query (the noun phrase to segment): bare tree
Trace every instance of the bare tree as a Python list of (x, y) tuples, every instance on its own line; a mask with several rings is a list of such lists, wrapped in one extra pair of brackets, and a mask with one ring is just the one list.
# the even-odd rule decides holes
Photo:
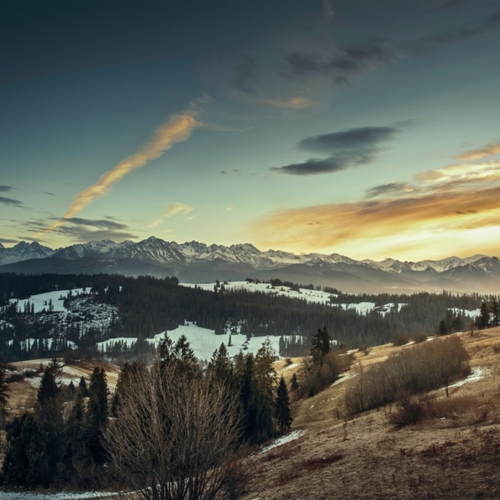
[(239, 435), (239, 423), (236, 400), (224, 388), (203, 377), (183, 372), (174, 365), (163, 365), (156, 361), (149, 369), (144, 366), (136, 373), (128, 391), (123, 395), (116, 419), (108, 426), (105, 436), (105, 445), (110, 457), (109, 469), (116, 479), (134, 493), (134, 498), (145, 500), (226, 500), (236, 499), (242, 494), (246, 481), (236, 449)]

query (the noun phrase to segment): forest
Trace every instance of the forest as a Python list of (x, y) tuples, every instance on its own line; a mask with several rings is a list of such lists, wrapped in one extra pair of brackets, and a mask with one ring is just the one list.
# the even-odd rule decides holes
[[(180, 286), (177, 278), (129, 277), (117, 275), (29, 275), (1, 274), (0, 279), (0, 352), (7, 361), (56, 356), (71, 350), (77, 351), (79, 356), (95, 357), (105, 354), (112, 358), (137, 355), (150, 348), (144, 340), (167, 330), (171, 330), (187, 321), (222, 334), (236, 327), (247, 337), (281, 336), (279, 355), (286, 357), (305, 354), (318, 327), (325, 326), (338, 344), (349, 348), (386, 343), (397, 337), (401, 339), (424, 335), (470, 329), (472, 323), (480, 321), (466, 313), (485, 307), (499, 322), (498, 298), (481, 296), (477, 294), (454, 294), (444, 291), (439, 294), (422, 292), (411, 295), (389, 295), (345, 294), (334, 288), (325, 289), (330, 295), (330, 304), (313, 303), (299, 297), (271, 296), (267, 293), (217, 287), (212, 291)], [(31, 295), (50, 291), (83, 289), (64, 300), (66, 308), (85, 297), (84, 307), (62, 321), (59, 314), (51, 310), (50, 304), (41, 312), (35, 312), (27, 300)], [(137, 339), (133, 348), (117, 345), (111, 353), (98, 352), (97, 342), (118, 337), (125, 337)], [(91, 321), (95, 314), (91, 304), (109, 307), (106, 321), (99, 324)], [(363, 302), (375, 303), (375, 308), (364, 313), (357, 312), (354, 305)], [(298, 290), (302, 285), (271, 280), (269, 286), (290, 286)], [(384, 305), (386, 309), (382, 312), (376, 308)], [(19, 299), (18, 303), (8, 301), (13, 298)]]

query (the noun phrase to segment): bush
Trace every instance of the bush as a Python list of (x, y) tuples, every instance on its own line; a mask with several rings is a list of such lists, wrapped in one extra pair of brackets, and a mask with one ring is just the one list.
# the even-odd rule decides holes
[(335, 350), (331, 350), (322, 357), (322, 363), (316, 363), (312, 358), (304, 358), (300, 374), (301, 375), (299, 388), (297, 390), (297, 399), (306, 396), (311, 397), (330, 385), (339, 377), (340, 373), (348, 369), (351, 362), (351, 356), (343, 355), (339, 355)]
[(392, 339), (392, 342), (393, 346), (402, 346), (407, 344), (410, 340), (409, 336), (406, 335), (399, 332), (395, 333)]
[(346, 387), (344, 404), (347, 414), (355, 414), (393, 402), (397, 399), (397, 395), (404, 392), (414, 394), (442, 387), (448, 388), (450, 381), (469, 375), (468, 355), (457, 336), (446, 339), (423, 343), (392, 354), (383, 362), (375, 364), (366, 369), (359, 365), (356, 376), (349, 380)]
[(428, 337), (426, 333), (422, 332), (416, 333), (413, 339), (416, 344), (421, 343), (427, 341)]

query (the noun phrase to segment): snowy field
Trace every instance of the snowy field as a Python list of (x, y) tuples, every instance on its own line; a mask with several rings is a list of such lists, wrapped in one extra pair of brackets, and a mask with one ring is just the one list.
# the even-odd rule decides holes
[[(294, 290), (287, 286), (277, 286), (275, 287), (268, 283), (256, 283), (244, 281), (233, 281), (221, 283), (226, 291), (235, 290), (246, 290), (250, 292), (259, 292), (268, 294), (272, 296), (286, 296), (286, 297), (303, 299), (309, 302), (329, 304), (331, 294), (327, 292), (302, 288), (298, 291)], [(192, 288), (197, 287), (204, 290), (213, 291), (215, 283), (198, 284), (186, 283), (179, 283), (179, 285)]]
[[(266, 340), (269, 340), (272, 348), (277, 356), (279, 355), (279, 336), (270, 336), (254, 337), (247, 339), (246, 335), (236, 334), (215, 335), (214, 330), (199, 327), (193, 323), (185, 322), (187, 323), (167, 332), (168, 336), (175, 342), (184, 334), (187, 338), (196, 357), (201, 360), (210, 360), (215, 350), (219, 348), (223, 342), (228, 350), (229, 357), (233, 357), (238, 354), (240, 350), (244, 353), (251, 353), (256, 354), (258, 350)], [(121, 337), (97, 343), (99, 350), (105, 351), (111, 347), (113, 343), (122, 342), (129, 347), (137, 341), (133, 338), (127, 338)], [(163, 340), (165, 332), (157, 334), (153, 339), (147, 339), (147, 341), (156, 346)]]
[(29, 298), (20, 300), (16, 298), (8, 300), (11, 303), (17, 303), (18, 306), (18, 310), (22, 311), (25, 303), (33, 304), (35, 313), (39, 313), (43, 311), (44, 308), (48, 313), (50, 301), (53, 307), (52, 312), (64, 312), (67, 310), (64, 306), (64, 299), (70, 296), (76, 296), (80, 294), (85, 293), (85, 289), (81, 288), (71, 290), (65, 290), (53, 291), (30, 296)]

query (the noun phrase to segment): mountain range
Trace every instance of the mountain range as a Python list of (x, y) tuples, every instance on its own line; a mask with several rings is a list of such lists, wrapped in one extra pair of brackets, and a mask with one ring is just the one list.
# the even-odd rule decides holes
[(54, 249), (35, 243), (20, 242), (9, 249), (0, 244), (0, 272), (12, 272), (32, 274), (49, 273), (107, 273), (131, 275), (177, 276), (181, 282), (203, 283), (218, 280), (239, 280), (249, 278), (267, 280), (274, 278), (301, 283), (335, 287), (345, 292), (356, 293), (438, 291), (500, 293), (500, 262), (498, 258), (478, 254), (468, 258), (449, 257), (441, 260), (427, 260), (416, 262), (401, 261), (390, 259), (378, 262), (371, 260), (356, 260), (335, 253), (328, 255), (314, 253), (298, 255), (278, 250), (260, 251), (250, 243), (227, 246), (213, 244), (209, 245), (194, 241), (181, 244), (165, 241), (153, 236), (139, 242), (126, 241), (118, 243), (108, 240), (96, 241)]

